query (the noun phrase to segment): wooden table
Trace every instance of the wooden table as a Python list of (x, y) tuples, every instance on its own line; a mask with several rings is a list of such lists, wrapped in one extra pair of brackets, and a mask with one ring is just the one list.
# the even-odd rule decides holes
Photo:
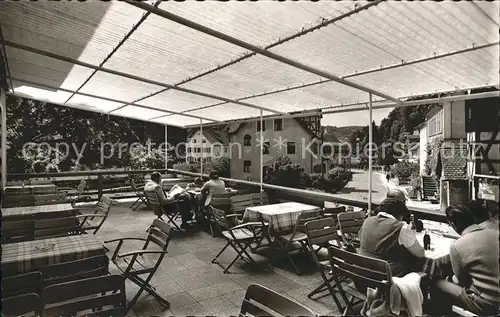
[(103, 245), (94, 236), (86, 235), (76, 235), (64, 237), (22, 242), (2, 245), (2, 255), (1, 264), (3, 276), (10, 276), (30, 272), (49, 265), (54, 264), (77, 260), (93, 256), (104, 255), (105, 251)]
[(71, 216), (75, 214), (76, 210), (69, 204), (55, 204), (53, 205), (48, 205), (32, 206), (22, 207), (2, 208), (2, 220), (29, 220), (35, 218), (39, 219), (54, 218), (59, 218)]
[(293, 230), (298, 216), (301, 212), (315, 212), (319, 213), (321, 209), (319, 207), (295, 202), (288, 202), (284, 203), (266, 205), (250, 207), (246, 208), (245, 212), (243, 216), (243, 221), (246, 222), (260, 221), (262, 220), (269, 223), (270, 230), (275, 233), (285, 232)]

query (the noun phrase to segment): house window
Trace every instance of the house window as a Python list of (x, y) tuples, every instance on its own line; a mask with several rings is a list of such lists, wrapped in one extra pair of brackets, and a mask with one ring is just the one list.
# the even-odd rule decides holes
[(287, 142), (287, 154), (295, 154), (296, 149), (295, 148), (295, 142)]
[(196, 139), (193, 138), (192, 141), (194, 143), (196, 143)]
[(244, 139), (243, 140), (244, 146), (251, 146), (251, 136), (249, 134), (245, 134), (247, 135), (244, 135)]
[(194, 148), (196, 149), (196, 153), (200, 153), (201, 152), (201, 148), (199, 147)]
[(187, 149), (188, 154), (189, 153), (190, 153), (192, 149), (189, 147)]
[(263, 154), (270, 154), (270, 141), (265, 141), (263, 144)]
[(206, 143), (206, 140), (204, 139), (203, 138), (202, 143)]
[[(260, 131), (261, 127), (261, 122), (259, 121), (257, 121), (257, 131)], [(265, 121), (262, 121), (262, 131), (265, 131), (266, 130), (266, 126)]]
[(245, 159), (243, 167), (243, 171), (246, 173), (250, 173), (251, 171), (251, 162), (252, 161), (246, 160)]
[(274, 122), (274, 130), (277, 131), (281, 131), (282, 129), (282, 123), (283, 123), (282, 119), (275, 119)]

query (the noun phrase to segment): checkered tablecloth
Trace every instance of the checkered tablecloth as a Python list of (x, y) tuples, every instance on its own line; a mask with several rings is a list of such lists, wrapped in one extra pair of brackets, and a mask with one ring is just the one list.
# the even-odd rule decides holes
[(250, 207), (246, 208), (243, 218), (243, 222), (254, 222), (263, 220), (269, 224), (270, 231), (275, 234), (278, 233), (287, 232), (293, 230), (298, 216), (302, 212), (317, 212), (319, 215), (320, 207), (293, 202), (288, 202), (286, 203), (274, 204)]
[[(431, 242), (431, 250), (426, 250), (425, 253), (425, 259), (424, 259), (422, 271), (426, 273), (430, 279), (438, 279), (443, 277), (449, 273), (451, 263), (449, 255), (450, 251), (450, 247), (454, 240), (432, 232), (430, 232)], [(423, 239), (425, 232), (417, 233), (417, 239), (420, 244), (423, 245)]]
[(2, 220), (28, 220), (36, 217), (40, 218), (44, 218), (44, 216), (51, 217), (65, 217), (74, 215), (75, 209), (69, 204), (55, 204), (51, 205), (47, 205), (33, 206), (22, 207), (2, 208)]
[(1, 264), (3, 276), (10, 276), (30, 272), (45, 266), (53, 264), (77, 260), (89, 257), (101, 255), (105, 254), (105, 250), (101, 243), (95, 237), (78, 235), (40, 240), (22, 242), (2, 245), (2, 255)]

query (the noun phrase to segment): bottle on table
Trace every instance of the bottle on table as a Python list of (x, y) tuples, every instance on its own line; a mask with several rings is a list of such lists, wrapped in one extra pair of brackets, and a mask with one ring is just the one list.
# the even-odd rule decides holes
[(410, 217), (410, 222), (411, 228), (412, 230), (416, 230), (415, 223), (415, 218), (413, 214), (411, 214)]
[(431, 240), (431, 238), (429, 234), (428, 229), (426, 229), (425, 234), (423, 238), (424, 251), (425, 250), (430, 250)]

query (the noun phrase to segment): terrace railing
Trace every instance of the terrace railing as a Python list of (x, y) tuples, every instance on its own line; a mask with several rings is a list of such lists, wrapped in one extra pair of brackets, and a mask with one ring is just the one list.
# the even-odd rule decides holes
[[(86, 192), (87, 195), (92, 194), (102, 195), (103, 194), (115, 194), (114, 199), (137, 197), (127, 180), (129, 176), (144, 176), (156, 172), (193, 177), (199, 177), (200, 173), (194, 173), (170, 169), (162, 169), (160, 170), (149, 170), (89, 171), (49, 173), (25, 174), (8, 174), (8, 180), (26, 180), (34, 178), (52, 178), (56, 184), (60, 183), (64, 180), (70, 179), (75, 181), (74, 189), (76, 185), (82, 178), (106, 179), (103, 176), (122, 176), (123, 181), (115, 183), (112, 188), (105, 188), (106, 181), (97, 182), (97, 188), (92, 188), (90, 192)], [(368, 202), (364, 200), (346, 198), (339, 195), (322, 192), (286, 187), (263, 183), (261, 188), (267, 192), (272, 200), (282, 200), (295, 201), (323, 207), (325, 201), (332, 202), (362, 208), (368, 210)], [(446, 222), (444, 213), (440, 212), (412, 206), (408, 208), (420, 218), (442, 222)], [(221, 177), (226, 183), (232, 186), (257, 192), (260, 190), (261, 184), (256, 182)], [(379, 202), (372, 202), (372, 208), (376, 208)]]

